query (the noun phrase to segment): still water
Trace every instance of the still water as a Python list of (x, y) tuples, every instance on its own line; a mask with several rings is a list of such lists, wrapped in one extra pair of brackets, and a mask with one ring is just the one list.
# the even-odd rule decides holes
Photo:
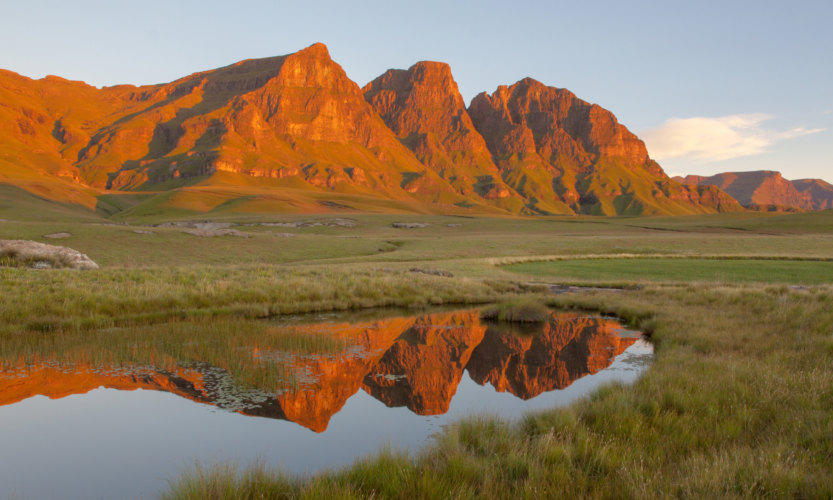
[[(274, 322), (233, 322), (157, 327), (62, 336), (57, 333), (35, 341), (23, 339), (0, 350), (0, 499), (13, 495), (35, 499), (64, 498), (153, 498), (170, 476), (196, 460), (238, 460), (243, 464), (258, 459), (295, 473), (313, 473), (323, 467), (339, 466), (388, 444), (415, 451), (448, 423), (471, 412), (485, 411), (513, 419), (531, 410), (567, 404), (608, 381), (632, 381), (648, 366), (653, 346), (611, 318), (553, 311), (545, 325), (518, 327), (480, 321), (477, 309), (381, 317), (353, 317), (335, 314), (289, 318)], [(310, 344), (297, 339), (321, 339)]]

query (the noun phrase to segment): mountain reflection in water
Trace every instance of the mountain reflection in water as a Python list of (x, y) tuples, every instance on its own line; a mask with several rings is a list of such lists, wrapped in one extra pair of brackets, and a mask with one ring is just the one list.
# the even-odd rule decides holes
[[(3, 358), (0, 373), (0, 406), (11, 405), (36, 395), (57, 399), (102, 387), (127, 391), (139, 389), (164, 391), (198, 402), (247, 415), (287, 420), (319, 433), (326, 430), (332, 417), (361, 389), (388, 407), (405, 407), (419, 415), (439, 415), (447, 413), (465, 370), (477, 385), (491, 385), (497, 392), (507, 392), (525, 401), (543, 393), (568, 387), (576, 380), (609, 367), (615, 358), (640, 339), (638, 332), (626, 331), (616, 320), (570, 313), (552, 312), (548, 322), (531, 328), (481, 322), (477, 309), (409, 317), (399, 317), (348, 324), (338, 322), (288, 326), (297, 334), (330, 336), (343, 341), (344, 348), (331, 354), (293, 354), (253, 344), (232, 345), (222, 350), (228, 357), (213, 359), (211, 364), (192, 357), (182, 362), (165, 353), (153, 354), (146, 363), (80, 362), (68, 365), (47, 357), (26, 363)], [(293, 376), (294, 384), (279, 391), (265, 384), (239, 382), (239, 358), (250, 370), (277, 364)], [(131, 348), (142, 349), (139, 342)]]

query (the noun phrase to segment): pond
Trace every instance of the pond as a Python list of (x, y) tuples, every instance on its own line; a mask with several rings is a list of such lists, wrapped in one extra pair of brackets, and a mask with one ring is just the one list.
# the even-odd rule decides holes
[(531, 410), (567, 404), (608, 381), (633, 381), (652, 359), (653, 348), (638, 332), (626, 329), (613, 318), (553, 311), (545, 324), (523, 327), (481, 321), (478, 309), (417, 313), (324, 314), (283, 318), (278, 321), (221, 320), (96, 331), (22, 335), (1, 343), (0, 352), (0, 497), (57, 498), (150, 498), (166, 486), (167, 479), (195, 461), (239, 460), (242, 465), (257, 459), (295, 473), (313, 473), (322, 468), (340, 466), (387, 445), (416, 451), (445, 425), (472, 412), (487, 412), (514, 419)]

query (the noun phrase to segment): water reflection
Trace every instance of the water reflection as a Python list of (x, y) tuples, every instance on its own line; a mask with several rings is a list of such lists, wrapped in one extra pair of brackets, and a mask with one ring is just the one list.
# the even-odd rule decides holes
[(40, 394), (53, 400), (103, 387), (125, 391), (140, 389), (168, 392), (193, 401), (252, 416), (288, 420), (319, 433), (327, 430), (330, 420), (360, 389), (388, 407), (405, 407), (417, 415), (441, 415), (447, 413), (466, 370), (475, 383), (528, 400), (543, 393), (567, 387), (580, 378), (602, 371), (639, 338), (638, 333), (625, 330), (613, 319), (554, 311), (544, 325), (522, 327), (482, 322), (476, 309), (405, 317), (393, 317), (352, 323), (272, 324), (244, 322), (222, 328), (186, 324), (106, 333), (106, 339), (83, 334), (77, 339), (53, 339), (49, 344), (5, 346), (0, 368), (0, 406), (13, 404)]
[(545, 325), (522, 327), (481, 322), (476, 309), (415, 315), (351, 316), (349, 321), (331, 314), (271, 321), (217, 321), (75, 333), (70, 332), (9, 337), (0, 342), (0, 429), (0, 498), (16, 493), (31, 498), (120, 498), (151, 497), (164, 486), (166, 477), (195, 460), (234, 459), (245, 464), (257, 459), (297, 474), (347, 464), (356, 457), (375, 452), (384, 442), (403, 449), (416, 449), (447, 424), (471, 412), (484, 410), (512, 419), (530, 410), (568, 404), (609, 380), (632, 381), (650, 360), (651, 348), (636, 332), (625, 330), (614, 320), (577, 314), (553, 313)]

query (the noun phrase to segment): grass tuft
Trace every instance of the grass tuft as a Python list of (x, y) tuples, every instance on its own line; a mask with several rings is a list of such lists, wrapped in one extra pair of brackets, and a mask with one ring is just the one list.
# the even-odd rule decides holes
[(544, 322), (548, 318), (549, 312), (546, 306), (538, 300), (530, 298), (521, 298), (492, 306), (482, 311), (481, 316), (482, 319), (511, 322), (534, 323)]

